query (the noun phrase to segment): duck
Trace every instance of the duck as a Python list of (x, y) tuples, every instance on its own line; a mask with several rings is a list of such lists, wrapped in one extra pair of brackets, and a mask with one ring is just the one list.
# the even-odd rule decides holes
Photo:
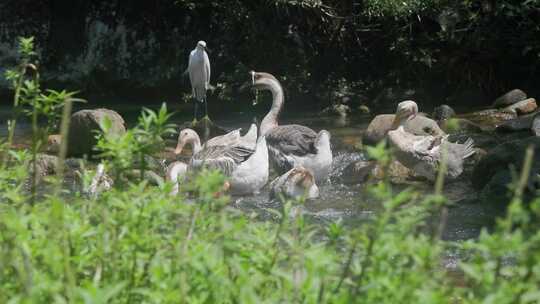
[(227, 146), (223, 145), (211, 146), (206, 146), (192, 156), (188, 168), (189, 171), (196, 171), (205, 168), (214, 170), (218, 170), (228, 178), (228, 182), (230, 186), (229, 192), (234, 195), (241, 195), (257, 193), (267, 184), (269, 173), (268, 151), (266, 137), (262, 136), (257, 139), (255, 150), (239, 145)]
[(475, 153), (473, 140), (469, 138), (463, 144), (450, 142), (447, 135), (439, 136), (423, 135), (415, 135), (410, 133), (405, 130), (404, 125), (407, 121), (413, 119), (418, 113), (418, 106), (414, 101), (406, 100), (398, 104), (394, 121), (392, 126), (392, 130), (387, 133), (387, 137), (391, 146), (395, 149), (395, 156), (398, 161), (406, 167), (412, 170), (417, 175), (422, 176), (431, 181), (435, 181), (446, 149), (446, 161), (447, 169), (445, 173), (445, 178), (450, 179), (454, 179), (458, 177), (463, 173), (464, 167), (464, 160)]
[[(322, 130), (318, 133), (308, 127), (299, 124), (279, 125), (279, 116), (282, 110), (284, 102), (284, 96), (283, 89), (280, 83), (273, 75), (263, 72), (255, 72), (250, 72), (252, 80), (252, 87), (257, 90), (267, 90), (271, 92), (272, 96), (272, 105), (269, 111), (264, 118), (261, 123), (259, 132), (260, 136), (266, 137), (268, 146), (270, 162), (279, 174), (282, 174), (297, 166), (301, 166), (311, 171), (317, 183), (322, 183), (326, 181), (331, 170), (332, 164), (332, 152), (330, 142), (331, 135), (328, 131)], [(256, 100), (253, 105), (257, 104)]]
[(195, 130), (188, 128), (182, 129), (179, 134), (177, 145), (174, 153), (177, 155), (181, 154), (183, 149), (186, 144), (190, 144), (192, 146), (193, 154), (200, 152), (204, 147), (217, 146), (232, 146), (239, 145), (251, 149), (255, 149), (257, 138), (257, 128), (256, 124), (251, 124), (250, 128), (244, 136), (241, 136), (241, 129), (237, 129), (223, 135), (214, 137), (210, 139), (203, 145), (201, 143), (201, 139)]
[(316, 183), (312, 172), (301, 166), (297, 166), (273, 180), (270, 184), (270, 197), (273, 198), (287, 198), (300, 199), (298, 198), (314, 199), (319, 197), (319, 189)]

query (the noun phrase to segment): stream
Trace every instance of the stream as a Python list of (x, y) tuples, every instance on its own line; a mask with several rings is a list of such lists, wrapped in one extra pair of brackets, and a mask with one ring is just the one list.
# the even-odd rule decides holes
[[(381, 204), (369, 196), (363, 184), (342, 182), (343, 169), (352, 162), (366, 159), (366, 153), (356, 147), (361, 143), (361, 137), (374, 115), (370, 114), (355, 114), (347, 118), (331, 117), (323, 117), (316, 112), (290, 111), (282, 114), (279, 124), (303, 124), (317, 131), (324, 129), (330, 131), (334, 159), (332, 172), (327, 183), (319, 186), (321, 195), (318, 199), (308, 201), (300, 208), (314, 223), (322, 223), (340, 220), (346, 225), (352, 227), (366, 222), (381, 210)], [(476, 193), (470, 182), (470, 172), (471, 168), (467, 168), (463, 178), (447, 183), (444, 188), (444, 194), (452, 202), (456, 203), (449, 210), (447, 226), (443, 234), (444, 240), (459, 241), (477, 237), (482, 228), (492, 226), (496, 216), (501, 214), (501, 210), (488, 204), (482, 204), (475, 201)], [(278, 208), (279, 203), (269, 199), (268, 189), (266, 187), (260, 194), (233, 198), (232, 205), (245, 211), (269, 215), (268, 208)], [(242, 128), (245, 133), (254, 119), (261, 120), (265, 113), (236, 112), (211, 115), (212, 120), (217, 124), (228, 129)], [(130, 127), (135, 124), (142, 105), (115, 105), (109, 107), (119, 112)], [(432, 193), (434, 186), (429, 182), (415, 181), (410, 183), (393, 185), (393, 191), (398, 192), (408, 187), (412, 187), (421, 193), (427, 194)], [(31, 130), (27, 122), (18, 122), (16, 132), (16, 143), (28, 142)], [(11, 112), (10, 108), (2, 106), (0, 110), (0, 137), (5, 137), (7, 133), (6, 121)], [(174, 115), (171, 122), (179, 125), (192, 119), (192, 111), (183, 111)], [(479, 134), (466, 134), (478, 142), (497, 142), (492, 133), (481, 133)], [(460, 255), (448, 251), (444, 267), (450, 270), (455, 268)], [(170, 145), (174, 145), (176, 138), (170, 137)], [(159, 105), (153, 104), (150, 108), (157, 109)], [(271, 181), (276, 175), (271, 175)]]

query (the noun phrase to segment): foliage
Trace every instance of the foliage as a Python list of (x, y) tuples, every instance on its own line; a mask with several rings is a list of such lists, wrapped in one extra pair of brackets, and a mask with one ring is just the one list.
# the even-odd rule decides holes
[(146, 161), (145, 157), (162, 150), (164, 147), (164, 137), (175, 132), (174, 126), (168, 123), (168, 120), (172, 114), (167, 113), (167, 108), (164, 102), (157, 113), (149, 109), (143, 109), (141, 115), (135, 128), (126, 132), (125, 134), (119, 135), (109, 131), (111, 127), (111, 120), (105, 119), (102, 123), (101, 128), (102, 132), (97, 134), (98, 138), (96, 149), (100, 152), (100, 156), (106, 159), (111, 164), (111, 168), (118, 182), (124, 180), (129, 170), (133, 168), (135, 163), (139, 162), (141, 181), (144, 177), (144, 172), (146, 169)]

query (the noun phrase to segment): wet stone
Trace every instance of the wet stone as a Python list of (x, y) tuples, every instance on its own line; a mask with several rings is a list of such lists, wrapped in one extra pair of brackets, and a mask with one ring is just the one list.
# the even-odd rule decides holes
[(449, 119), (455, 116), (456, 114), (454, 110), (449, 106), (445, 104), (444, 104), (435, 108), (432, 114), (433, 119), (439, 122)]
[[(385, 138), (387, 132), (391, 130), (395, 115), (393, 114), (382, 114), (376, 116), (370, 123), (363, 137), (365, 143), (370, 144), (374, 144)], [(407, 121), (404, 126), (405, 130), (416, 135), (444, 135), (445, 133), (434, 120), (428, 118), (418, 114), (414, 119)]]
[(101, 125), (108, 119), (110, 123), (109, 134), (116, 135), (123, 135), (126, 131), (124, 119), (117, 112), (108, 109), (100, 108), (101, 109), (86, 110), (82, 110), (74, 113), (71, 118), (68, 143), (68, 154), (71, 156), (80, 156), (86, 154), (91, 156), (94, 152), (94, 147), (97, 143), (96, 132), (102, 131)]
[(512, 111), (517, 113), (519, 115), (527, 114), (533, 112), (538, 108), (537, 105), (536, 100), (533, 98), (529, 98), (524, 100), (523, 100), (509, 106), (504, 109), (504, 110), (508, 111)]
[(518, 117), (517, 118), (506, 121), (503, 122), (496, 127), (496, 131), (501, 132), (511, 132), (529, 130), (531, 127), (533, 120), (535, 114), (528, 114), (530, 115), (526, 115)]
[(516, 103), (525, 99), (527, 99), (527, 96), (525, 92), (519, 89), (514, 89), (497, 98), (493, 103), (492, 107), (498, 108), (508, 106)]
[(488, 128), (496, 128), (500, 124), (505, 121), (517, 118), (517, 112), (498, 110), (500, 109), (489, 109), (485, 110), (471, 113), (462, 114), (458, 115), (459, 118), (463, 118), (468, 120), (479, 125), (484, 126)]

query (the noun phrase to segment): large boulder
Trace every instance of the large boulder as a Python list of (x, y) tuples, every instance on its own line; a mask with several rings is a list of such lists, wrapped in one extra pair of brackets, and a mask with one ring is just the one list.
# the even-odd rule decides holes
[(440, 122), (439, 123), (442, 130), (447, 133), (479, 133), (483, 131), (481, 126), (466, 119), (460, 118), (450, 118), (452, 119), (447, 119)]
[[(384, 139), (388, 131), (391, 130), (395, 115), (393, 114), (382, 114), (376, 116), (370, 123), (363, 137), (364, 142), (368, 144), (374, 144)], [(428, 118), (420, 115), (417, 115), (416, 117), (406, 122), (404, 126), (405, 130), (416, 135), (445, 135), (445, 133), (434, 120)]]
[(512, 111), (507, 111), (496, 109), (489, 109), (487, 110), (457, 115), (459, 118), (463, 118), (473, 122), (480, 125), (490, 128), (494, 128), (503, 122), (509, 120), (517, 118), (517, 113)]
[(527, 97), (526, 93), (519, 89), (514, 89), (499, 97), (494, 101), (492, 106), (496, 108), (505, 107), (516, 103), (525, 99), (527, 99)]
[(478, 162), (473, 170), (472, 177), (472, 183), (475, 188), (482, 189), (497, 174), (504, 171), (510, 174), (511, 167), (519, 171), (522, 167), (526, 149), (531, 145), (534, 149), (534, 153), (533, 168), (540, 168), (540, 137), (533, 137), (535, 136), (504, 143), (492, 149)]
[(435, 108), (432, 114), (433, 119), (439, 122), (439, 123), (443, 121), (447, 120), (455, 116), (456, 114), (454, 110), (449, 106), (445, 104), (444, 104)]
[(496, 130), (500, 132), (521, 131), (525, 131), (531, 129), (532, 123), (533, 125), (533, 120), (537, 114), (538, 113), (533, 113), (529, 114), (517, 117), (517, 118), (502, 122), (496, 128)]
[(100, 126), (105, 119), (109, 119), (111, 126), (108, 132), (117, 135), (122, 135), (126, 132), (126, 128), (124, 120), (117, 112), (108, 109), (100, 108), (101, 109), (82, 110), (74, 113), (71, 118), (68, 145), (68, 154), (71, 156), (80, 156), (85, 154), (90, 155), (94, 152), (93, 149), (97, 142), (96, 137), (96, 133), (102, 130)]
[(364, 183), (372, 179), (377, 180), (383, 179), (387, 175), (393, 183), (402, 183), (410, 179), (415, 177), (412, 171), (397, 161), (394, 161), (386, 168), (381, 167), (375, 160), (359, 160), (348, 165), (344, 168), (341, 177), (341, 182), (348, 184), (357, 184)]
[(535, 99), (533, 98), (530, 98), (523, 100), (513, 104), (503, 109), (506, 111), (510, 111), (515, 112), (519, 115), (521, 115), (531, 113), (535, 111), (538, 107)]

